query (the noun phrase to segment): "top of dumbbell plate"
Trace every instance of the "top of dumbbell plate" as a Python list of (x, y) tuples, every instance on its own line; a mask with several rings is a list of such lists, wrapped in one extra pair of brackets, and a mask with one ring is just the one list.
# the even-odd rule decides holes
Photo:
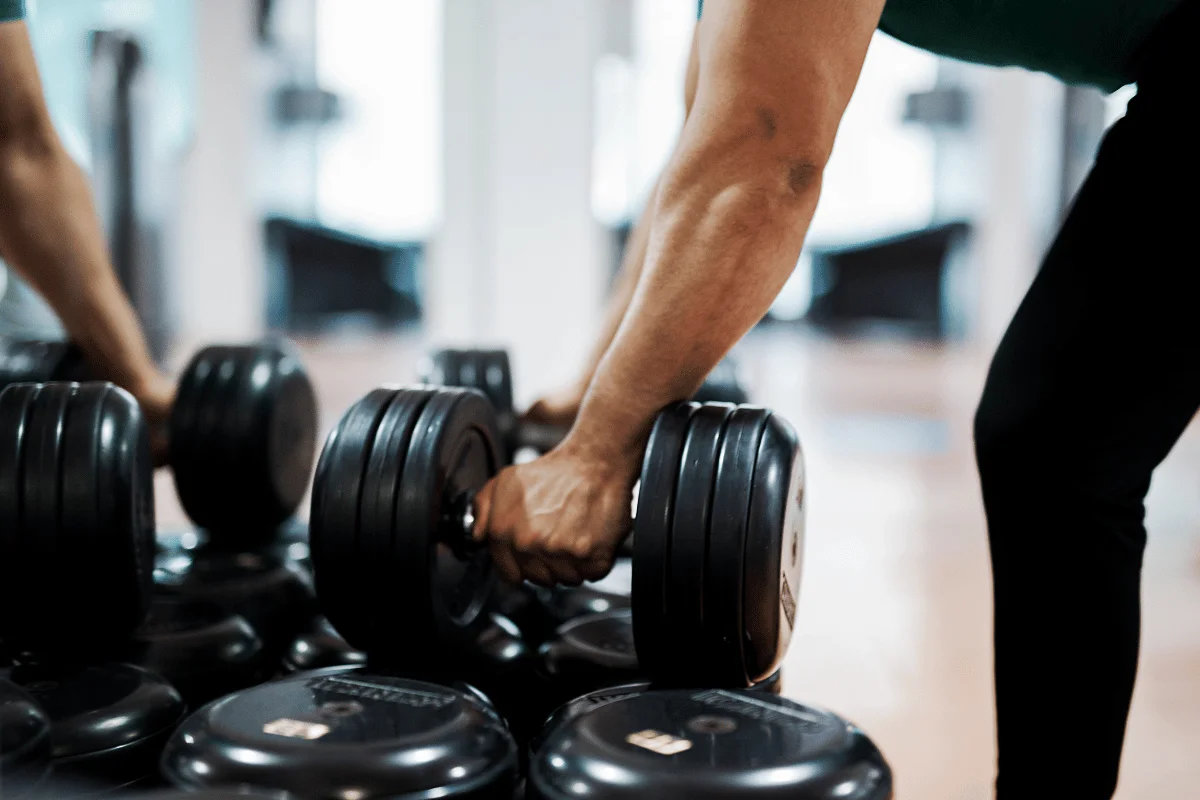
[(176, 787), (196, 789), (237, 785), (259, 786), (306, 797), (346, 797), (353, 791), (360, 797), (420, 797), (451, 796), (512, 783), (516, 767), (516, 746), (497, 714), (478, 697), (437, 685), (356, 669), (332, 668), (293, 676), (230, 695), (194, 713), (173, 735), (163, 755), (163, 772)]
[(553, 800), (577, 797), (695, 799), (738, 797), (825, 800), (848, 797), (864, 800), (884, 800), (891, 797), (891, 772), (876, 747), (860, 730), (833, 714), (770, 695), (746, 691), (702, 690), (694, 691), (649, 691), (612, 699), (566, 721), (548, 734), (529, 769), (530, 797)]

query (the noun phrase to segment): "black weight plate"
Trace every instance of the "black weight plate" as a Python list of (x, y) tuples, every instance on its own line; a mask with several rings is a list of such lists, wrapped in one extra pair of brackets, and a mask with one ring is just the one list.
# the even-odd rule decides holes
[(749, 685), (743, 653), (742, 607), (745, 545), (755, 464), (763, 429), (769, 414), (766, 410), (753, 407), (739, 407), (731, 415), (727, 423), (716, 470), (708, 536), (708, 560), (705, 583), (705, 640), (714, 684), (731, 688), (741, 688)]
[[(27, 583), (28, 543), (26, 539), (21, 498), (23, 491), (27, 423), (29, 406), (40, 390), (38, 385), (23, 384), (9, 387), (0, 392), (0, 608), (10, 609), (24, 607), (28, 602)], [(5, 613), (0, 615), (0, 633), (20, 639), (28, 615)]]
[(216, 698), (255, 684), (265, 679), (269, 673), (262, 642), (246, 620), (213, 603), (191, 601), (161, 594), (153, 601), (148, 617), (132, 636), (122, 655), (122, 659), (161, 675), (177, 689), (189, 707), (196, 708)]
[[(682, 685), (703, 685), (709, 680), (712, 663), (705, 649), (705, 594), (704, 579), (706, 568), (708, 527), (717, 459), (726, 422), (734, 408), (726, 404), (706, 404), (697, 409), (691, 418), (680, 463), (675, 492), (666, 588), (666, 614), (670, 639), (667, 643), (672, 655), (671, 677)], [(657, 680), (666, 680), (666, 675), (655, 673)]]
[(112, 783), (121, 783), (152, 775), (160, 748), (170, 732), (183, 718), (185, 707), (178, 693), (160, 676), (129, 664), (102, 664), (88, 667), (21, 666), (12, 670), (11, 679), (36, 699), (51, 720), (52, 751), (56, 774), (102, 777)]
[(200, 789), (223, 786), (266, 790), (298, 797), (416, 798), (445, 796), (500, 797), (511, 791), (516, 777), (516, 746), (496, 713), (475, 695), (436, 685), (358, 670), (332, 669), (296, 675), (228, 696), (193, 714), (172, 737), (162, 757), (163, 773), (177, 788)]
[[(22, 499), (27, 560), (24, 566), (24, 579), (30, 589), (42, 587), (34, 596), (45, 593), (47, 587), (53, 587), (60, 576), (63, 560), (70, 556), (63, 546), (60, 519), (62, 477), (60, 459), (60, 445), (66, 421), (67, 409), (74, 387), (70, 384), (44, 384), (32, 402), (28, 414), (23, 468), (24, 476)], [(61, 615), (62, 604), (56, 595), (28, 610), (42, 620), (38, 626), (30, 619), (26, 633), (36, 638), (23, 642), (13, 642), (31, 647), (41, 647), (62, 633), (63, 626), (71, 631), (70, 620)]]
[(6, 337), (0, 337), (0, 389), (12, 384), (22, 383), (67, 382), (89, 380), (91, 376), (82, 352), (77, 345), (69, 342), (10, 339)]
[(374, 619), (379, 610), (373, 604), (374, 589), (364, 585), (361, 577), (362, 563), (358, 553), (359, 513), (361, 494), (371, 447), (380, 421), (396, 390), (376, 389), (351, 406), (327, 438), (317, 465), (312, 494), (310, 517), (310, 552), (317, 595), (324, 614), (349, 642), (360, 650), (374, 643), (380, 635), (390, 635), (390, 630), (380, 631)]
[(351, 647), (326, 619), (320, 619), (313, 629), (297, 638), (291, 645), (284, 657), (283, 668), (287, 674), (331, 667), (348, 667), (361, 666), (367, 663), (366, 654)]
[(486, 619), (484, 610), (495, 581), (487, 547), (468, 548), (470, 552), (456, 552), (465, 539), (463, 531), (451, 517), (459, 498), (478, 491), (502, 467), (494, 409), (482, 394), (475, 390), (443, 389), (432, 396), (422, 411), (403, 468), (403, 479), (397, 505), (393, 582), (396, 587), (396, 605), (377, 611), (376, 620), (395, 630), (406, 628), (417, 652), (427, 647), (469, 645)]
[(889, 800), (893, 794), (891, 772), (880, 752), (863, 732), (833, 714), (763, 693), (721, 690), (649, 691), (611, 700), (561, 724), (547, 734), (529, 769), (529, 797), (539, 800), (564, 800), (581, 797), (710, 800), (732, 798), (803, 798), (807, 800)]
[(569, 686), (573, 694), (580, 694), (605, 685), (615, 685), (639, 679), (643, 674), (639, 666), (633, 638), (633, 624), (630, 612), (626, 610), (589, 615), (568, 622), (558, 629), (556, 639), (542, 647), (543, 669), (551, 679), (562, 681)]
[[(361, 579), (373, 595), (372, 606), (378, 608), (392, 608), (400, 601), (391, 572), (394, 547), (396, 504), (403, 478), (403, 467), (418, 420), (433, 391), (400, 389), (396, 390), (372, 438), (360, 499), (357, 550)], [(380, 635), (370, 649), (372, 653), (382, 657), (384, 648), (391, 649), (402, 640), (397, 630), (382, 627), (377, 631)]]
[(0, 678), (0, 781), (27, 782), (40, 777), (45, 771), (51, 754), (50, 720), (33, 698), (24, 691), (4, 678)]
[(226, 611), (243, 616), (262, 640), (268, 658), (277, 659), (295, 636), (312, 624), (317, 612), (315, 600), (307, 577), (270, 547), (253, 550), (231, 550), (210, 544), (194, 550), (187, 566), (163, 577), (160, 589), (184, 600), (217, 604)]
[(257, 511), (260, 486), (255, 485), (255, 480), (262, 470), (248, 444), (253, 440), (253, 407), (250, 392), (254, 353), (253, 347), (228, 346), (217, 373), (220, 381), (214, 395), (212, 410), (215, 415), (215, 434), (211, 442), (215, 467), (208, 480), (209, 493), (205, 501), (205, 525), (216, 542), (244, 540), (246, 534), (255, 533), (254, 528), (259, 522)]
[[(266, 434), (265, 454), (271, 502), (266, 511), (273, 515), (267, 520), (277, 525), (294, 514), (308, 489), (315, 459), (319, 422), (319, 409), (315, 390), (298, 355), (288, 348), (277, 347), (270, 360), (271, 370), (270, 392), (261, 398), (267, 419), (263, 427)], [(256, 370), (264, 363), (261, 357)], [(252, 371), (252, 384), (256, 374)]]
[[(63, 621), (53, 626), (58, 639), (77, 647), (86, 643), (99, 644), (127, 635), (139, 622), (146, 609), (144, 577), (138, 570), (138, 531), (126, 525), (111, 527), (101, 521), (101, 486), (102, 478), (100, 457), (106, 438), (111, 445), (114, 425), (107, 408), (108, 393), (118, 391), (105, 384), (88, 384), (75, 388), (64, 421), (59, 460), (61, 481), (59, 580), (72, 591), (55, 593), (45, 600), (55, 606), (54, 619)], [(123, 429), (124, 434), (137, 437), (137, 427)], [(127, 484), (136, 480), (133, 475), (124, 475)], [(80, 604), (80, 596), (90, 600)]]
[(797, 435), (790, 425), (778, 415), (772, 414), (765, 424), (756, 459), (748, 525), (744, 566), (743, 631), (747, 677), (752, 681), (762, 680), (775, 671), (783, 659), (791, 639), (801, 576), (804, 536), (804, 472), (803, 459)]
[(634, 611), (634, 633), (639, 661), (643, 669), (650, 675), (670, 674), (673, 665), (669, 642), (669, 622), (666, 615), (667, 566), (671, 556), (670, 550), (675, 487), (690, 419), (699, 405), (692, 403), (676, 403), (661, 411), (652, 428), (644, 456), (638, 491), (637, 509), (634, 520), (634, 564), (631, 589), (631, 604)]
[(92, 538), (94, 549), (87, 556), (94, 570), (104, 574), (110, 621), (103, 628), (123, 637), (144, 619), (151, 597), (155, 552), (155, 517), (153, 467), (147, 426), (137, 401), (125, 391), (109, 384), (83, 384), (78, 392), (80, 396), (95, 392), (102, 395), (102, 406), (99, 442), (96, 458), (98, 520), (97, 536)]
[(223, 357), (223, 348), (208, 346), (195, 355), (184, 370), (169, 421), (170, 456), (175, 485), (180, 502), (188, 516), (204, 528), (202, 520), (209, 495), (206, 484), (211, 477), (215, 465), (211, 462), (212, 423), (211, 396), (219, 380), (219, 372)]

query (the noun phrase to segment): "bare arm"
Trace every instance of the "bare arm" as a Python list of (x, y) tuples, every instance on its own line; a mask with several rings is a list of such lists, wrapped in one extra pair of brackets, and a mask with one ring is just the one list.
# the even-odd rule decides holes
[[(571, 424), (578, 412), (580, 404), (597, 368), (612, 342), (624, 318), (641, 276), (646, 257), (660, 182), (656, 180), (644, 208), (631, 232), (613, 290), (605, 311), (601, 330), (577, 383), (571, 386), (562, 398), (539, 401), (528, 413), (528, 419), (555, 424)], [(684, 89), (685, 123), (694, 102), (699, 72), (697, 27), (689, 53)]]
[(9, 265), (42, 294), (61, 320), (70, 338), (79, 345), (98, 374), (123, 386), (141, 400), (152, 418), (164, 400), (169, 403), (169, 387), (155, 368), (133, 310), (113, 270), (84, 175), (62, 147), (49, 117), (27, 29), (23, 22), (0, 23), (0, 251)]
[(676, 151), (661, 180), (644, 267), (627, 313), (596, 371), (565, 449), (617, 461), (639, 451), (655, 415), (666, 403), (691, 396), (723, 356), (764, 315), (793, 270), (818, 200), (822, 175), (840, 120), (852, 93), (884, 0), (796, 0), (787, 3), (756, 0), (709, 0), (699, 32), (699, 73), (695, 101)]

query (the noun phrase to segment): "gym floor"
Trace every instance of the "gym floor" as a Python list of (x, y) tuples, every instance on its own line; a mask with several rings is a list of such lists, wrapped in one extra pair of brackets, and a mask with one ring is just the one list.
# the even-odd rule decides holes
[[(784, 672), (786, 695), (834, 710), (858, 723), (875, 739), (897, 773), (898, 797), (926, 800), (990, 800), (993, 763), (990, 645), (990, 582), (984, 521), (972, 451), (971, 418), (990, 354), (972, 349), (833, 342), (797, 332), (763, 331), (749, 338), (737, 350), (753, 398), (790, 418), (802, 437), (808, 472), (807, 550), (798, 628)], [(1118, 800), (1183, 796), (1200, 783), (1200, 691), (1195, 680), (1200, 668), (1200, 428), (1195, 424), (1157, 473), (1148, 503), (1149, 548), (1144, 567), (1142, 657)], [(304, 343), (305, 357), (321, 399), (323, 428), (327, 433), (345, 408), (379, 383), (408, 381), (425, 346), (416, 336)], [(184, 524), (168, 474), (158, 476), (158, 516), (162, 525)], [(1070, 722), (1048, 715), (1030, 725), (1057, 725), (1070, 737)]]

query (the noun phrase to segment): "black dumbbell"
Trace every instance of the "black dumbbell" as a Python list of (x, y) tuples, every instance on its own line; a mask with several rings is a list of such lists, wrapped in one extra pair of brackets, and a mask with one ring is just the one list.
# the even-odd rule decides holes
[(509, 798), (517, 777), (517, 747), (500, 716), (477, 692), (358, 669), (334, 669), (298, 674), (228, 696), (193, 714), (174, 734), (162, 756), (163, 773), (172, 784), (189, 790), (249, 786), (297, 797), (449, 797)]
[(206, 540), (189, 532), (176, 536), (160, 536), (155, 574), (155, 597), (172, 598), (178, 602), (219, 607), (225, 614), (243, 617), (262, 641), (264, 659), (276, 663), (292, 640), (312, 624), (318, 613), (310, 575), (274, 544), (254, 546)]
[(0, 791), (10, 792), (13, 798), (28, 797), (41, 784), (49, 770), (51, 754), (50, 721), (45, 712), (30, 695), (8, 680), (0, 676)]
[(539, 800), (562, 800), (579, 797), (650, 797), (677, 800), (696, 798), (787, 798), (889, 800), (894, 796), (891, 770), (874, 743), (859, 728), (831, 713), (765, 693), (740, 690), (668, 691), (615, 691), (555, 717), (539, 740), (528, 770), (527, 797)]
[(0, 390), (9, 385), (19, 383), (76, 382), (92, 380), (91, 372), (80, 349), (72, 343), (63, 341), (48, 341), (17, 339), (0, 336)]
[(234, 542), (274, 537), (276, 528), (294, 513), (306, 491), (315, 453), (318, 416), (314, 390), (296, 351), (283, 342), (269, 342), (246, 346), (210, 346), (193, 356), (180, 379), (169, 425), (170, 457), (180, 502), (191, 520), (208, 531), (215, 541)]
[(18, 665), (11, 672), (8, 679), (25, 689), (47, 713), (50, 723), (54, 775), (113, 788), (136, 786), (157, 774), (157, 761), (167, 738), (184, 718), (186, 707), (178, 692), (161, 676), (131, 664), (103, 663), (81, 666), (70, 664), (31, 663)]
[[(786, 650), (794, 620), (803, 533), (803, 466), (796, 435), (784, 420), (762, 408), (678, 403), (664, 410), (655, 422), (644, 457), (634, 531), (631, 608), (639, 667), (653, 679), (691, 685), (752, 686), (774, 673)], [(495, 411), (477, 390), (421, 388), (375, 390), (349, 409), (329, 437), (318, 463), (310, 516), (312, 559), (318, 596), (327, 617), (354, 647), (394, 663), (413, 662), (437, 653), (467, 649), (486, 620), (495, 581), (487, 548), (471, 539), (472, 497), (502, 466)]]
[[(198, 625), (170, 628), (141, 627), (150, 607), (154, 552), (152, 467), (145, 423), (133, 397), (109, 384), (50, 384), (16, 384), (0, 392), (0, 605), (22, 611), (0, 617), (0, 631), (20, 659), (9, 677), (37, 697), (51, 718), (55, 773), (98, 778), (107, 783), (133, 783), (155, 773), (156, 749), (184, 712), (184, 701), (167, 679), (135, 664), (113, 663), (114, 659), (135, 659), (189, 679), (198, 666), (200, 639), (215, 647), (247, 645), (244, 628)], [(206, 661), (209, 672), (198, 684), (226, 681), (246, 665), (227, 652)]]
[(261, 640), (245, 619), (216, 604), (186, 600), (158, 593), (152, 602), (147, 618), (126, 644), (118, 649), (120, 660), (139, 665), (163, 676), (177, 689), (190, 708), (195, 708), (224, 695), (266, 680), (273, 671)]

